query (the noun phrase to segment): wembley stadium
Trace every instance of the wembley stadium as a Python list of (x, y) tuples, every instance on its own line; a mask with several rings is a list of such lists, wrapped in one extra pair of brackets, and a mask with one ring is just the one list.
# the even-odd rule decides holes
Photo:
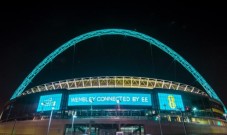
[[(105, 29), (90, 32), (76, 37), (62, 45), (45, 58), (42, 62), (37, 65), (34, 69), (24, 80), (12, 96), (10, 100), (6, 103), (0, 116), (0, 135), (45, 135), (80, 135), (84, 134), (95, 135), (189, 135), (200, 135), (204, 134), (215, 135), (227, 134), (226, 109), (224, 105), (216, 93), (195, 68), (177, 53), (166, 45), (147, 35), (133, 31), (121, 29)], [(143, 40), (157, 47), (168, 54), (181, 64), (198, 82), (202, 87), (202, 89), (188, 84), (157, 78), (151, 78), (140, 76), (96, 76), (66, 79), (49, 82), (29, 88), (27, 87), (38, 73), (49, 63), (56, 57), (70, 47), (82, 41), (95, 37), (96, 36), (120, 35), (127, 36)]]

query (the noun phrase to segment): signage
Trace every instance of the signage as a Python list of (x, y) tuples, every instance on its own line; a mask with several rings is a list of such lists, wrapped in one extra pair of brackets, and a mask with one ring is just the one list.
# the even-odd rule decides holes
[(158, 96), (160, 108), (162, 110), (179, 110), (183, 111), (185, 110), (184, 107), (181, 95), (172, 94), (162, 93), (158, 93)]
[(150, 94), (132, 93), (91, 93), (87, 94), (70, 94), (68, 100), (68, 106), (72, 106), (91, 105), (114, 105), (118, 104), (123, 105), (134, 105), (151, 106), (151, 98)]
[(61, 101), (62, 95), (63, 94), (51, 94), (53, 95), (48, 95), (40, 96), (40, 99), (38, 105), (37, 112), (44, 111), (49, 111), (53, 109), (54, 110), (59, 110), (60, 108)]

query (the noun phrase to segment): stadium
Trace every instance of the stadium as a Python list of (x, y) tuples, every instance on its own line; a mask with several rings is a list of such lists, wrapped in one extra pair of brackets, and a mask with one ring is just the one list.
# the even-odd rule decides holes
[[(164, 44), (149, 36), (135, 31), (120, 29), (105, 29), (90, 32), (76, 37), (62, 45), (45, 58), (42, 62), (37, 65), (34, 69), (24, 80), (12, 96), (9, 102), (6, 103), (0, 117), (0, 134), (4, 135), (8, 134), (23, 135), (80, 135), (84, 134), (99, 135), (185, 135), (200, 135), (204, 134), (215, 135), (227, 134), (226, 109), (224, 105), (216, 93), (200, 74), (196, 70), (196, 69), (177, 53)], [(203, 89), (188, 84), (157, 78), (152, 78), (140, 76), (94, 76), (68, 79), (49, 82), (29, 88), (27, 87), (33, 79), (43, 68), (60, 54), (70, 47), (90, 38), (101, 36), (110, 36), (115, 35), (127, 36), (143, 40), (157, 47), (172, 57), (177, 61), (196, 79)]]

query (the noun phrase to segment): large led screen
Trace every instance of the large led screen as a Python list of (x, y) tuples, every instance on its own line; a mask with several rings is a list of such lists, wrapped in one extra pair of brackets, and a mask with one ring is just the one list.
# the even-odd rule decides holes
[(181, 95), (172, 94), (162, 93), (158, 93), (158, 96), (160, 108), (162, 110), (179, 110), (183, 111), (185, 110), (184, 107), (182, 100), (182, 99)]
[(38, 105), (37, 112), (44, 111), (49, 111), (53, 109), (54, 110), (59, 110), (60, 108), (61, 101), (62, 95), (63, 94), (51, 94), (53, 95), (48, 95), (40, 96), (40, 99)]
[(147, 106), (151, 106), (151, 98), (150, 94), (132, 93), (90, 93), (88, 94), (70, 94), (69, 97), (68, 102), (68, 106), (93, 105), (114, 105), (118, 104), (123, 105), (134, 105)]

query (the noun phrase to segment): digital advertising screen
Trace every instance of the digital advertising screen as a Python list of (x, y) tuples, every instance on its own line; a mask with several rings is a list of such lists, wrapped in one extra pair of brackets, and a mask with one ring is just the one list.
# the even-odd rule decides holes
[(183, 111), (185, 110), (184, 107), (181, 95), (173, 94), (162, 93), (158, 93), (158, 96), (160, 108), (162, 110), (177, 110), (181, 109), (179, 110)]
[(49, 111), (53, 109), (54, 110), (59, 110), (60, 108), (61, 101), (62, 97), (62, 94), (52, 94), (50, 95), (46, 95), (40, 96), (40, 99), (38, 105), (37, 112), (44, 111)]
[(129, 105), (138, 106), (136, 105), (145, 106), (150, 106), (152, 105), (151, 101), (151, 97), (150, 94), (134, 93), (90, 93), (88, 94), (70, 94), (68, 100), (68, 106), (74, 106), (99, 105), (114, 105), (118, 104), (123, 105)]

